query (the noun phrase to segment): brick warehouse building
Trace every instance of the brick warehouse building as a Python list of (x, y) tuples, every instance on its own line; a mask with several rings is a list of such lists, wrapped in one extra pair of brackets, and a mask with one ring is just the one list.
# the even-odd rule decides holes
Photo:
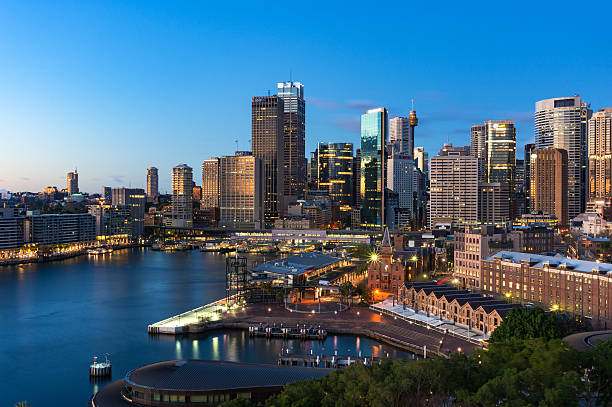
[(507, 251), (502, 251), (482, 261), (482, 288), (486, 291), (507, 296), (513, 299), (541, 304), (550, 309), (568, 312), (579, 318), (590, 320), (593, 328), (606, 329), (612, 327), (612, 264), (569, 259), (564, 257), (539, 255)]
[(461, 325), (467, 326), (488, 335), (496, 329), (511, 309), (520, 306), (519, 304), (484, 296), (465, 290), (459, 290), (451, 286), (430, 281), (428, 282), (408, 282), (400, 289), (399, 302), (417, 311), (424, 311), (428, 314), (449, 320)]

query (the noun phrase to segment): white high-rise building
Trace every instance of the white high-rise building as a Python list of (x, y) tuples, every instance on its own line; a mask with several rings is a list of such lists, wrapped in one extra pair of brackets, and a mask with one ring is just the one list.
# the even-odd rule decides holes
[(193, 226), (193, 205), (192, 201), (193, 183), (193, 173), (192, 168), (185, 164), (180, 164), (172, 168), (172, 210), (171, 227), (190, 228)]
[(410, 150), (413, 143), (410, 125), (410, 119), (406, 117), (396, 117), (389, 120), (389, 142), (394, 146), (394, 150), (403, 154), (412, 156), (413, 152)]
[(582, 102), (579, 95), (571, 97), (546, 99), (536, 102), (535, 109), (535, 144), (537, 149), (546, 148), (554, 148), (566, 150), (568, 154), (568, 214), (570, 219), (585, 211), (586, 195), (586, 168), (587, 164), (586, 143), (587, 122), (593, 112), (586, 103)]
[(438, 156), (432, 157), (430, 171), (430, 227), (434, 227), (436, 223), (451, 223), (458, 226), (478, 223), (478, 158), (469, 154), (469, 147), (454, 147), (450, 144), (445, 144)]

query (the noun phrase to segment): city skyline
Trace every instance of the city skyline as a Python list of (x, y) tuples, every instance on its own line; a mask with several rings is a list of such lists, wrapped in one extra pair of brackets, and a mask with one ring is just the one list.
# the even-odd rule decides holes
[[(604, 54), (584, 65), (581, 59), (558, 61), (561, 48), (576, 46), (585, 56), (597, 43), (583, 39), (602, 37), (604, 25), (590, 24), (583, 36), (556, 32), (563, 40), (549, 44), (545, 54), (531, 38), (550, 30), (545, 24), (531, 24), (538, 11), (531, 9), (522, 28), (500, 27), (481, 35), (488, 26), (480, 13), (452, 7), (434, 17), (420, 6), (412, 10), (423, 18), (411, 20), (411, 30), (404, 31), (391, 23), (406, 16), (408, 9), (396, 5), (393, 13), (381, 10), (389, 20), (380, 33), (391, 40), (384, 47), (375, 47), (375, 37), (358, 29), (363, 21), (357, 7), (344, 9), (347, 24), (328, 24), (334, 16), (304, 10), (304, 19), (326, 29), (311, 33), (312, 41), (299, 43), (301, 57), (272, 65), (263, 63), (275, 55), (274, 49), (255, 52), (245, 41), (265, 11), (244, 9), (231, 17), (236, 23), (232, 34), (221, 30), (230, 13), (226, 10), (185, 5), (162, 10), (132, 5), (49, 5), (41, 3), (36, 7), (14, 4), (8, 6), (0, 21), (6, 41), (0, 52), (5, 62), (0, 70), (5, 97), (1, 106), (0, 133), (5, 136), (5, 158), (0, 164), (0, 189), (38, 191), (49, 185), (63, 186), (68, 169), (79, 167), (81, 190), (97, 193), (102, 185), (144, 187), (143, 169), (154, 165), (160, 169), (160, 192), (169, 192), (171, 167), (181, 161), (195, 168), (194, 179), (201, 179), (198, 169), (205, 158), (230, 154), (237, 148), (244, 151), (250, 143), (249, 101), (252, 96), (275, 92), (275, 83), (292, 79), (303, 83), (306, 89), (306, 157), (321, 142), (348, 142), (359, 145), (359, 115), (368, 108), (387, 106), (390, 117), (408, 115), (413, 97), (420, 121), (415, 143), (433, 155), (447, 140), (456, 145), (468, 145), (470, 125), (488, 120), (515, 120), (518, 147), (533, 140), (533, 105), (537, 100), (579, 94), (592, 105), (593, 111), (606, 106), (610, 87), (605, 79), (611, 56)], [(281, 21), (276, 24), (290, 34), (278, 42), (279, 49), (293, 40), (300, 27)], [(17, 173), (11, 169), (23, 164), (16, 159), (26, 143), (30, 146), (31, 164)], [(507, 64), (507, 55), (497, 52), (500, 44), (513, 44), (513, 58), (527, 63)], [(548, 17), (562, 21), (567, 17), (562, 10), (547, 11)], [(268, 30), (256, 30), (258, 39), (265, 41), (276, 34)], [(438, 34), (427, 30), (434, 18), (443, 29)], [(351, 51), (355, 42), (373, 58)], [(602, 18), (582, 9), (578, 11), (596, 20)], [(410, 53), (397, 52), (409, 42)], [(462, 36), (448, 35), (461, 26)], [(191, 144), (188, 151), (180, 147), (181, 143)], [(71, 42), (62, 41), (71, 32)], [(481, 66), (472, 61), (488, 60)], [(61, 13), (62, 19), (48, 18)], [(381, 59), (392, 63), (374, 64)]]

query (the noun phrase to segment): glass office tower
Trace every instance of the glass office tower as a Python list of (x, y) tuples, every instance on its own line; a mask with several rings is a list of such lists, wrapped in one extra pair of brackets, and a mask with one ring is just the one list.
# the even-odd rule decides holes
[(352, 201), (353, 181), (353, 143), (318, 143), (316, 167), (317, 167), (316, 178), (317, 189), (329, 191), (329, 195), (332, 201), (344, 205), (351, 205)]
[(388, 116), (386, 108), (379, 108), (366, 111), (361, 117), (361, 177), (360, 181), (361, 209), (361, 229), (382, 230), (385, 225), (385, 212), (384, 192), (386, 184), (386, 168), (385, 145), (387, 140), (388, 126)]
[(516, 131), (513, 120), (502, 120), (500, 121), (485, 121), (486, 131), (485, 147), (486, 155), (486, 175), (488, 183), (508, 183), (510, 191), (513, 191), (514, 183), (516, 160)]
[(547, 148), (554, 148), (566, 150), (568, 154), (568, 214), (570, 220), (585, 211), (586, 183), (586, 168), (587, 164), (586, 155), (586, 139), (587, 121), (592, 116), (592, 111), (586, 103), (581, 100), (580, 96), (576, 95), (572, 97), (547, 99), (536, 102), (535, 109), (535, 145), (536, 149)]

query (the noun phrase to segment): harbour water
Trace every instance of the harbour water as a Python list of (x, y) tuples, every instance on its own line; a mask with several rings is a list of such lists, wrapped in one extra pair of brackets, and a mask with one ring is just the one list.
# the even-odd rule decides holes
[(215, 300), (224, 295), (225, 283), (225, 255), (195, 251), (168, 253), (139, 249), (124, 249), (105, 256), (83, 256), (59, 262), (6, 267), (0, 267), (0, 406), (10, 406), (25, 399), (33, 406), (83, 406), (91, 394), (107, 382), (103, 381), (91, 382), (87, 370), (94, 355), (101, 356), (108, 352), (112, 363), (112, 380), (122, 377), (131, 369), (160, 360), (192, 358), (267, 363), (276, 363), (280, 350), (289, 348), (292, 352), (315, 353), (361, 354), (370, 356), (408, 357), (407, 353), (365, 338), (345, 336), (330, 336), (324, 342), (257, 338), (249, 338), (248, 333), (240, 331), (219, 331), (209, 335), (190, 337), (148, 336), (146, 325)]

